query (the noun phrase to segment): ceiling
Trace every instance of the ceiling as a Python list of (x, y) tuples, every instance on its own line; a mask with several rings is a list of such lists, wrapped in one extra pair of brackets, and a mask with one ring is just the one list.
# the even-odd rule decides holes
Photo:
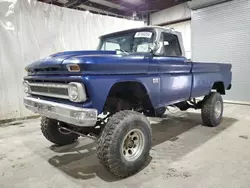
[(38, 1), (64, 7), (81, 10), (87, 10), (94, 13), (104, 14), (113, 16), (124, 17), (131, 17), (135, 19), (142, 19), (150, 13), (162, 10), (179, 4), (185, 2), (189, 1), (187, 0), (38, 0)]

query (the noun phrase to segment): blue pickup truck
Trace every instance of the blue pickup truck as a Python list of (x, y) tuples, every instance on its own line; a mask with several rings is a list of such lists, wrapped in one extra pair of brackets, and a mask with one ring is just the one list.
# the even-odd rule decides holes
[[(231, 64), (193, 62), (186, 58), (181, 34), (173, 30), (154, 26), (127, 30), (101, 36), (97, 51), (70, 51), (57, 53), (26, 66), (27, 75), (24, 79), (23, 85), (25, 94), (24, 103), (27, 108), (41, 115), (41, 129), (44, 136), (50, 141), (58, 145), (72, 144), (80, 136), (88, 137), (97, 141), (97, 155), (103, 165), (113, 174), (120, 177), (126, 177), (134, 174), (142, 168), (148, 158), (152, 143), (151, 138), (152, 134), (150, 124), (147, 117), (161, 117), (165, 112), (167, 106), (173, 105), (184, 111), (190, 108), (201, 109), (201, 115), (204, 125), (214, 127), (221, 123), (223, 114), (223, 100), (221, 95), (225, 95), (227, 90), (231, 89), (231, 81), (232, 77)], [(204, 99), (198, 101), (198, 97)]]

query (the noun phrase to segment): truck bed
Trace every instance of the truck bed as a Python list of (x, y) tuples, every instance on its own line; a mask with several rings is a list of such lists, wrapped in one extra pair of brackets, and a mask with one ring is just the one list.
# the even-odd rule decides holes
[(211, 90), (215, 82), (216, 83), (222, 83), (225, 89), (229, 88), (230, 84), (231, 84), (232, 74), (231, 69), (232, 65), (231, 64), (211, 63), (207, 63), (193, 62), (192, 65), (192, 69), (191, 71), (193, 76), (192, 85), (192, 89), (190, 97), (193, 98), (201, 96), (208, 94)]

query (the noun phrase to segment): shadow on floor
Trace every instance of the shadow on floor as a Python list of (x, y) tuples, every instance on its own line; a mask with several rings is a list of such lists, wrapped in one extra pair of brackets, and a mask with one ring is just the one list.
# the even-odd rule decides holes
[[(59, 154), (49, 159), (48, 162), (52, 165), (74, 178), (79, 179), (85, 180), (93, 178), (97, 176), (105, 181), (110, 182), (119, 181), (120, 179), (113, 176), (100, 164), (96, 156), (96, 151), (95, 149), (96, 143), (91, 143), (85, 144), (81, 142), (76, 142), (76, 143), (66, 146), (61, 147), (51, 146), (51, 150)], [(170, 115), (162, 119), (158, 118), (154, 118), (150, 119), (152, 121), (153, 147), (167, 141), (175, 142), (174, 141), (178, 140), (178, 135), (188, 131), (193, 128), (202, 124), (200, 114), (194, 113), (184, 113), (175, 117)], [(218, 127), (215, 128), (205, 127), (201, 129), (203, 135), (205, 136), (200, 139), (196, 140), (194, 145), (186, 147), (185, 153), (178, 154), (178, 158), (190, 152), (232, 125), (237, 121), (236, 119), (224, 117), (222, 124)], [(144, 168), (149, 164), (152, 159), (151, 156)]]

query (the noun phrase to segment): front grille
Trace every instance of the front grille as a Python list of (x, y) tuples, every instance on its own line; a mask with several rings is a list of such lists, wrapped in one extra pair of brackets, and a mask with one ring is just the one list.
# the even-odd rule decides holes
[(62, 69), (56, 68), (44, 68), (42, 69), (34, 69), (34, 72), (52, 72), (59, 71)]
[(68, 90), (64, 88), (51, 88), (47, 87), (49, 88), (36, 86), (31, 86), (30, 88), (32, 92), (48, 93), (50, 93), (60, 95), (68, 95)]
[(59, 98), (68, 99), (68, 86), (67, 84), (53, 83), (29, 83), (30, 91), (31, 94), (45, 96)]

